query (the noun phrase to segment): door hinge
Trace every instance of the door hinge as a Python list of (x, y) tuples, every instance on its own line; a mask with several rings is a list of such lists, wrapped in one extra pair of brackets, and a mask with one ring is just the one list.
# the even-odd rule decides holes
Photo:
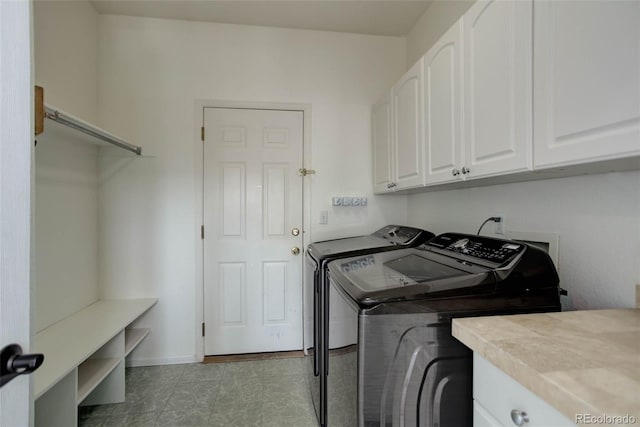
[(202, 329), (202, 337), (206, 336), (205, 335), (205, 324), (203, 321), (201, 325)]
[(203, 125), (201, 128), (201, 141), (204, 142), (205, 138), (205, 128)]
[(204, 239), (205, 233), (204, 225), (201, 225), (201, 239)]
[(317, 172), (314, 170), (304, 168), (300, 168), (298, 171), (299, 176), (303, 176), (302, 177), (306, 176), (310, 174), (314, 174)]

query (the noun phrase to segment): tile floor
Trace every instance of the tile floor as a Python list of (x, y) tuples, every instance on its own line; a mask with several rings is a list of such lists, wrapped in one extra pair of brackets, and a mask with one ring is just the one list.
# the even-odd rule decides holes
[(80, 427), (193, 427), (216, 426), (279, 426), (317, 427), (314, 411), (306, 381), (303, 358), (284, 359), (205, 364), (174, 365), (132, 368), (126, 369), (126, 403), (80, 407), (78, 417)]

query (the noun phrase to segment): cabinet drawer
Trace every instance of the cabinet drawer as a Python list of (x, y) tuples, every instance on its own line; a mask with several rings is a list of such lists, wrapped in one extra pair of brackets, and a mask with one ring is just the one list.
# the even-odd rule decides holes
[[(474, 399), (474, 421), (475, 419), (475, 403), (480, 404), (501, 426), (516, 426), (511, 417), (511, 411), (515, 409), (526, 412), (529, 418), (529, 422), (522, 425), (530, 427), (575, 426), (575, 423), (543, 400), (482, 357), (474, 353), (473, 393)], [(486, 423), (478, 425), (493, 425)]]

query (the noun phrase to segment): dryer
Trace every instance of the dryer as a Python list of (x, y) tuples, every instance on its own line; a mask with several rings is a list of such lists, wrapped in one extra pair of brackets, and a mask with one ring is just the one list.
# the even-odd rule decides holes
[(341, 323), (329, 325), (328, 342), (323, 344), (328, 362), (328, 409), (327, 426), (396, 426), (463, 427), (472, 425), (472, 352), (451, 335), (451, 319), (458, 317), (560, 311), (559, 279), (552, 261), (543, 250), (519, 242), (455, 233), (445, 233), (416, 248), (342, 259), (329, 263), (330, 288), (328, 305), (330, 311), (339, 310)]

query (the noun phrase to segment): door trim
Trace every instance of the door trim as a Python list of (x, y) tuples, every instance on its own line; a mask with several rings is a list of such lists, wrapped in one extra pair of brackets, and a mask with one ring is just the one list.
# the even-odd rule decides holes
[[(303, 163), (301, 167), (312, 169), (311, 148), (311, 104), (222, 100), (196, 100), (195, 104), (193, 134), (194, 160), (195, 215), (193, 228), (195, 261), (195, 280), (196, 284), (194, 297), (196, 360), (202, 362), (205, 356), (204, 344), (205, 344), (201, 326), (204, 321), (204, 246), (201, 237), (201, 226), (204, 222), (203, 190), (204, 170), (204, 160), (202, 149), (201, 130), (204, 120), (204, 108), (246, 109), (252, 110), (299, 111), (303, 113)], [(303, 182), (303, 199), (302, 248), (306, 247), (311, 231), (310, 211), (312, 186), (311, 182), (313, 175), (309, 175)], [(302, 321), (304, 318), (304, 307), (303, 300), (301, 300), (301, 311)], [(305, 262), (301, 264), (301, 277), (304, 277)]]
[[(15, 1), (11, 2), (0, 2), (0, 50), (2, 57), (0, 64), (0, 88), (3, 98), (0, 108), (0, 184), (1, 204), (0, 226), (3, 232), (0, 242), (0, 284), (2, 295), (0, 299), (0, 348), (13, 343), (20, 345), (26, 354), (33, 349), (33, 316), (32, 296), (33, 281), (32, 268), (34, 228), (33, 216), (34, 194), (34, 106), (32, 44), (32, 1)], [(6, 384), (0, 391), (0, 425), (34, 426), (33, 376), (23, 375)]]

